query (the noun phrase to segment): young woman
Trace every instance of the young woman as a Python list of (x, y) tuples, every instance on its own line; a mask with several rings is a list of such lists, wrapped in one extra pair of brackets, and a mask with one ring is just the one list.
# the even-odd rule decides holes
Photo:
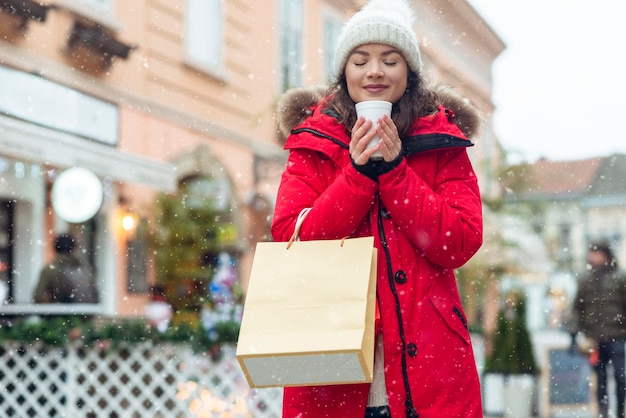
[[(345, 237), (374, 236), (378, 254), (377, 297), (379, 316), (377, 320), (374, 381), (369, 384), (284, 388), (283, 417), (372, 417), (381, 416), (399, 418), (482, 417), (480, 387), (468, 329), (453, 272), (473, 256), (482, 243), (482, 209), (477, 180), (466, 151), (479, 124), (479, 116), (470, 104), (447, 89), (428, 89), (423, 79), (417, 38), (413, 31), (411, 10), (404, 1), (372, 0), (346, 24), (339, 39), (336, 57), (336, 81), (325, 94), (300, 89), (287, 93), (279, 105), (281, 127), (290, 154), (278, 192), (272, 227), (273, 238), (278, 241), (287, 241), (293, 233), (297, 217), (303, 209), (311, 208), (300, 229), (300, 239), (337, 239)], [(356, 116), (355, 103), (369, 100), (385, 100), (393, 104), (391, 117), (383, 116), (371, 132), (372, 123)], [(372, 149), (366, 146), (377, 133), (381, 138)], [(370, 159), (377, 150), (383, 159)]]

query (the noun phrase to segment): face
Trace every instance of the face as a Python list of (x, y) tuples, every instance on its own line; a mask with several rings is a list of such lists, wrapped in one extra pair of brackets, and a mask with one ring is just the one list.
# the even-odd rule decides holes
[(608, 261), (608, 259), (605, 253), (601, 251), (595, 251), (591, 250), (593, 251), (589, 251), (587, 261), (590, 266), (595, 269), (598, 269), (604, 266)]
[(345, 73), (349, 95), (355, 103), (370, 100), (382, 100), (395, 103), (404, 95), (408, 82), (408, 65), (400, 51), (391, 46), (383, 44), (367, 44), (355, 48), (348, 58), (345, 69)]

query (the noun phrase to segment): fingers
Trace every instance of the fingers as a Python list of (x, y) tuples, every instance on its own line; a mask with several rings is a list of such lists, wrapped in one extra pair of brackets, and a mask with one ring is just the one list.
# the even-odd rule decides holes
[[(392, 119), (385, 115), (377, 121), (376, 129), (370, 130), (372, 126), (372, 122), (361, 117), (356, 122), (353, 128), (349, 150), (351, 156), (354, 162), (359, 165), (365, 164), (376, 152), (380, 150), (384, 160), (389, 162), (397, 158), (401, 154), (402, 144), (397, 129)], [(376, 146), (368, 148), (368, 145), (377, 134), (381, 138)]]
[(385, 161), (392, 161), (398, 157), (401, 153), (402, 145), (397, 129), (393, 121), (386, 115), (380, 119), (376, 130), (381, 139), (379, 143), (380, 150)]
[(359, 165), (365, 164), (369, 159), (378, 149), (378, 147), (367, 149), (368, 144), (376, 135), (376, 130), (370, 130), (372, 126), (372, 122), (362, 117), (358, 119), (353, 128), (349, 150), (351, 156), (355, 163)]

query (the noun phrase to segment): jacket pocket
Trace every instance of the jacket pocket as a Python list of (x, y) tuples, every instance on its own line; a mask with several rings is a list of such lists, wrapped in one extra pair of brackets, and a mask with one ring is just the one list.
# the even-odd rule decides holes
[(430, 297), (430, 301), (439, 315), (452, 331), (456, 334), (467, 344), (471, 344), (467, 318), (460, 306), (459, 306), (446, 294), (442, 290), (438, 290), (436, 285), (432, 287)]

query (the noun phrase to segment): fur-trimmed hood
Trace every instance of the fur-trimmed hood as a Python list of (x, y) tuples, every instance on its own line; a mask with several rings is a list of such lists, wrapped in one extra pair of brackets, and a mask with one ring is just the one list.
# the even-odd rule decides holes
[[(327, 88), (321, 86), (311, 87), (295, 88), (288, 91), (282, 96), (278, 102), (276, 110), (278, 140), (283, 145), (292, 130), (312, 114), (310, 108), (326, 96)], [(468, 139), (475, 140), (480, 130), (483, 120), (477, 108), (466, 98), (462, 96), (449, 86), (439, 85), (432, 89), (439, 97), (442, 106), (451, 109), (455, 116), (454, 122)]]

